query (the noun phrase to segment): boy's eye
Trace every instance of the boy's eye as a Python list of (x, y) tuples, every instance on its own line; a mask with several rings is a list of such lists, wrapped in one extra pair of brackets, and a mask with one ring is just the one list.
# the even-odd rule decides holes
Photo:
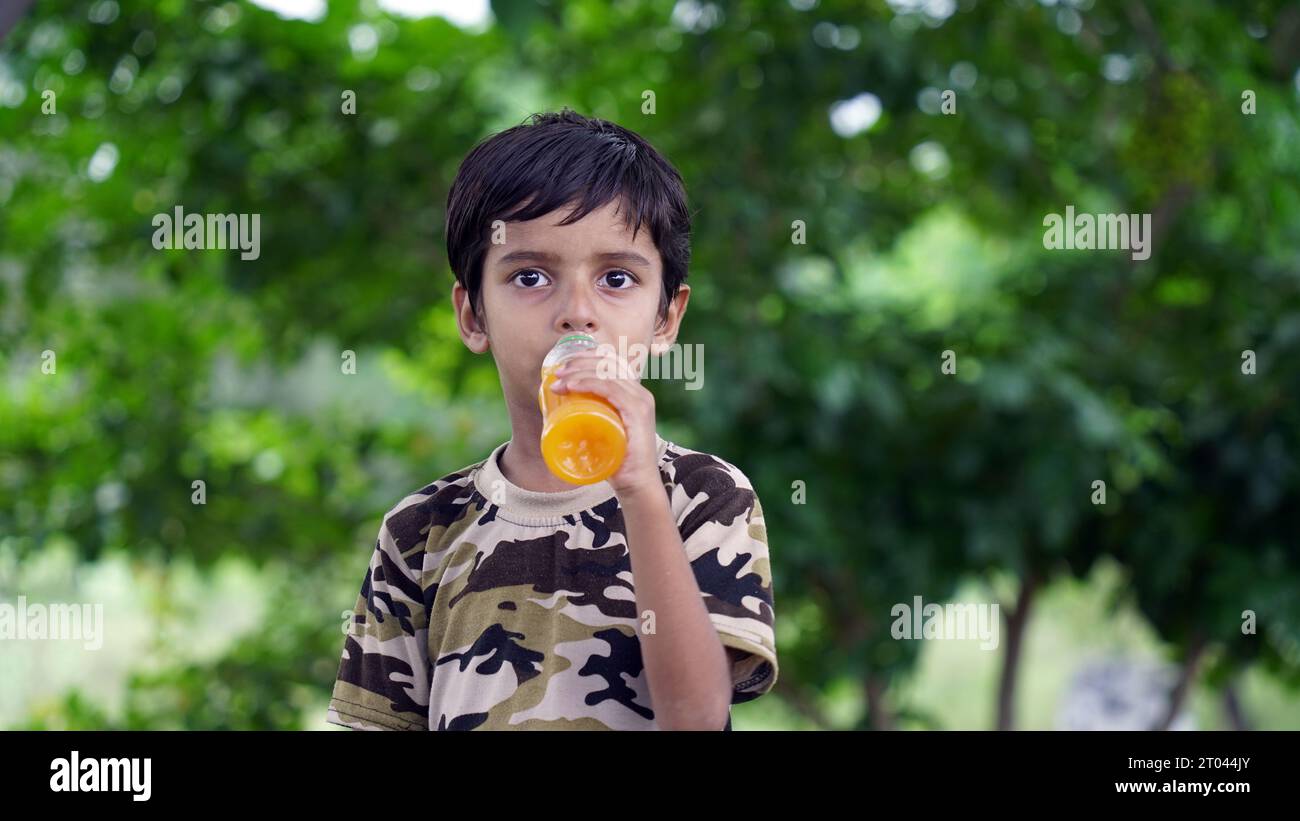
[(544, 273), (533, 269), (528, 269), (515, 273), (510, 279), (517, 283), (523, 288), (528, 289), (539, 287), (545, 281), (549, 281)]
[(614, 270), (605, 274), (605, 277), (613, 289), (627, 289), (633, 286), (636, 281), (634, 276), (627, 271), (619, 270)]

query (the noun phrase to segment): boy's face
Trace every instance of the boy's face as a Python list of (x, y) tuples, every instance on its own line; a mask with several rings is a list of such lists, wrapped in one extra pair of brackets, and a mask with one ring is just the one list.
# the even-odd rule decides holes
[(543, 359), (561, 336), (581, 331), (618, 350), (621, 336), (626, 347), (673, 344), (690, 289), (684, 284), (669, 305), (664, 323), (659, 323), (659, 307), (663, 290), (663, 261), (644, 225), (634, 240), (615, 199), (568, 226), (556, 224), (570, 213), (570, 205), (530, 221), (505, 223), (504, 242), (490, 245), (484, 261), (481, 288), (482, 324), (475, 320), (465, 291), (457, 282), (452, 291), (462, 338), (475, 353), (492, 350), (508, 403), (538, 411), (536, 396)]

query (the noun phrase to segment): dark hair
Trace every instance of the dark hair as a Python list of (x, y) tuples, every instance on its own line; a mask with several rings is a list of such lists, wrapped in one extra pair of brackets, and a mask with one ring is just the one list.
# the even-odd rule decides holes
[(691, 217), (682, 180), (678, 171), (641, 136), (609, 121), (585, 117), (567, 108), (561, 111), (533, 114), (526, 122), (497, 133), (477, 144), (462, 162), (448, 196), (445, 228), (448, 260), (456, 278), (468, 292), (476, 315), (481, 315), (481, 283), (493, 220), (527, 221), (547, 214), (571, 202), (579, 204), (560, 224), (572, 224), (619, 196), (621, 211), (634, 237), (645, 224), (663, 261), (663, 291), (658, 312), (662, 321), (668, 304), (686, 278), (690, 254)]

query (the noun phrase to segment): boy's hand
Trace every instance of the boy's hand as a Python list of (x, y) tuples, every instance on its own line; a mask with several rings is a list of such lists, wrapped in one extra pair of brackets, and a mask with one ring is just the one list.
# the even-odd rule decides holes
[(566, 360), (556, 372), (557, 378), (550, 388), (556, 393), (590, 393), (607, 400), (621, 416), (628, 438), (626, 455), (621, 467), (607, 479), (620, 498), (653, 489), (662, 494), (662, 481), (658, 468), (654, 396), (640, 383), (641, 362), (630, 363), (611, 351), (603, 353), (597, 350), (580, 353)]

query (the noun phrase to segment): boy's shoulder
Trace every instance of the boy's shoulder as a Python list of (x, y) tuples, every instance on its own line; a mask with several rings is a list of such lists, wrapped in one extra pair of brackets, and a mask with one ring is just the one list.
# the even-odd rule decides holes
[(666, 481), (674, 485), (687, 487), (689, 492), (735, 486), (753, 491), (753, 486), (748, 476), (739, 467), (717, 455), (684, 447), (670, 441), (660, 461), (660, 470)]
[(750, 525), (762, 520), (762, 509), (751, 479), (736, 465), (714, 454), (686, 448), (671, 443), (659, 466), (683, 540), (688, 539), (703, 526), (713, 524), (728, 527), (739, 524)]
[(418, 543), (425, 542), (430, 531), (436, 527), (449, 527), (463, 517), (476, 500), (477, 493), (473, 481), (474, 473), (486, 462), (485, 458), (443, 476), (408, 494), (387, 510), (383, 516), (382, 530), (390, 536), (400, 550), (408, 549)]

